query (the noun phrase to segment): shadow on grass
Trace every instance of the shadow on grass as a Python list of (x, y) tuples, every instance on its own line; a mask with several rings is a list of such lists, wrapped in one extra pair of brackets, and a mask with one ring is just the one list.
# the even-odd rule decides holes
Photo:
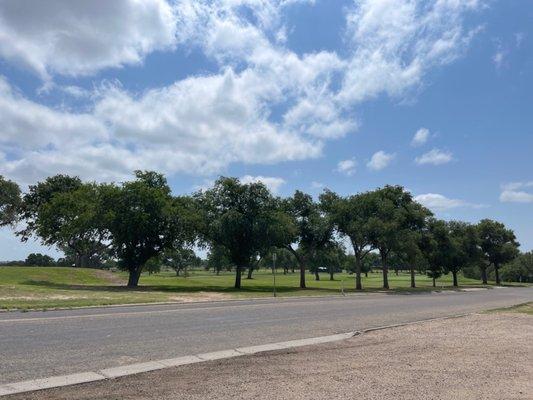
[[(172, 286), (168, 285), (142, 285), (135, 288), (130, 288), (124, 285), (77, 285), (56, 283), (48, 281), (38, 280), (28, 280), (22, 283), (28, 286), (32, 286), (57, 290), (73, 290), (118, 293), (130, 293), (134, 292), (143, 293), (159, 292), (160, 293), (181, 293), (183, 294), (204, 292), (242, 294), (270, 294), (274, 291), (272, 286), (249, 286), (243, 285), (242, 289), (235, 289), (232, 285), (227, 287), (214, 285), (190, 286), (177, 284)], [(433, 287), (429, 286), (423, 286), (415, 288), (407, 287), (398, 287), (385, 290), (379, 287), (375, 287), (365, 288), (361, 291), (357, 291), (353, 288), (344, 288), (346, 294), (379, 292), (386, 294), (403, 294), (407, 295), (417, 293), (428, 293), (436, 291), (442, 291), (455, 290), (475, 287), (479, 288), (485, 286), (477, 285), (465, 285), (460, 287), (446, 286)], [(281, 295), (286, 294), (305, 294), (306, 292), (316, 294), (332, 295), (336, 294), (341, 295), (340, 289), (315, 287), (309, 287), (304, 289), (294, 286), (276, 286), (276, 292)]]

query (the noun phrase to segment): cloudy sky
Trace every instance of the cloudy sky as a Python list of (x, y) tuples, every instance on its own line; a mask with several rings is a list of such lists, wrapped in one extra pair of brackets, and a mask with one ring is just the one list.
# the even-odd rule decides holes
[[(326, 187), (345, 195), (388, 184), (402, 184), (442, 218), (475, 221), (485, 217), (498, 219), (515, 229), (523, 250), (533, 249), (533, 7), (528, 0), (182, 0), (14, 1), (0, 1), (0, 174), (19, 182), (24, 187), (55, 173), (76, 174), (87, 180), (107, 181), (128, 179), (133, 169), (152, 169), (166, 173), (175, 193), (187, 193), (210, 184), (219, 175), (238, 176), (245, 181), (262, 180), (280, 195), (288, 195), (297, 188), (317, 195)], [(42, 248), (35, 243), (21, 245), (8, 229), (0, 230), (0, 259), (15, 259)]]

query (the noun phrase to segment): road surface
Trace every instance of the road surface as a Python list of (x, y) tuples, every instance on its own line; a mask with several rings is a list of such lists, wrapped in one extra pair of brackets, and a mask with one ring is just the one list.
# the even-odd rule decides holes
[(99, 369), (134, 363), (246, 346), (324, 335), (430, 318), (478, 311), (533, 301), (533, 288), (502, 288), (465, 292), (452, 292), (409, 294), (365, 294), (342, 297), (249, 300), (173, 305), (135, 306), (21, 313), (0, 313), (0, 384)]

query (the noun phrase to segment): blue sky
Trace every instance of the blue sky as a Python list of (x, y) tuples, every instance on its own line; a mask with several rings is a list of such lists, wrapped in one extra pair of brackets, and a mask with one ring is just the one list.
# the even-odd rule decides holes
[[(289, 195), (297, 188), (317, 195), (325, 186), (344, 195), (389, 184), (402, 184), (440, 217), (474, 222), (486, 217), (500, 220), (516, 231), (523, 250), (533, 250), (533, 6), (529, 1), (462, 0), (300, 0), (142, 1), (118, 0), (104, 3), (60, 1), (44, 2), (26, 0), (0, 3), (0, 173), (26, 186), (55, 173), (76, 174), (87, 180), (118, 181), (130, 178), (133, 169), (154, 169), (166, 173), (175, 193), (187, 193), (210, 184), (219, 175), (237, 176), (246, 181), (260, 179), (281, 195)], [(20, 244), (8, 228), (0, 231), (0, 259), (24, 258), (29, 251), (57, 252), (34, 243)]]

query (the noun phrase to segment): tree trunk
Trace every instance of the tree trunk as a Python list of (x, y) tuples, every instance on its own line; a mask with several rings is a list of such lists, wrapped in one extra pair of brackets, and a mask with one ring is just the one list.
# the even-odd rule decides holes
[(432, 279), (432, 286), (435, 287), (436, 287), (436, 280), (434, 276)]
[(361, 256), (358, 252), (355, 256), (355, 269), (356, 277), (355, 281), (356, 285), (356, 290), (362, 290), (361, 268), (362, 261)]
[(453, 285), (454, 287), (458, 287), (457, 272), (458, 271), (452, 271), (453, 281)]
[(330, 281), (333, 281), (334, 279), (334, 271), (333, 267), (330, 267), (329, 271), (330, 277)]
[(133, 288), (133, 287), (137, 287), (142, 269), (141, 267), (134, 267), (129, 270), (128, 287)]
[(237, 264), (236, 268), (235, 283), (234, 288), (236, 289), (240, 289), (241, 287), (241, 266)]
[(321, 280), (320, 279), (318, 268), (315, 270), (315, 280), (317, 281)]
[(252, 279), (253, 270), (253, 266), (251, 266), (248, 268), (248, 272), (247, 279)]
[(499, 272), (499, 265), (497, 264), (495, 264), (494, 267), (496, 283), (496, 285), (500, 285), (501, 283)]
[[(306, 260), (304, 256), (300, 257), (294, 249), (290, 246), (286, 247), (295, 257), (299, 266), (300, 270), (300, 288), (305, 290), (306, 286), (306, 279), (305, 275), (306, 265)], [(294, 266), (293, 268), (293, 274), (294, 272)]]
[(398, 267), (395, 267), (395, 275), (398, 276), (399, 276), (399, 271)]
[(306, 270), (305, 266), (305, 262), (306, 261), (302, 260), (300, 262), (299, 260), (300, 266), (300, 288), (305, 289), (306, 287), (305, 270)]
[(364, 271), (366, 272), (364, 273), (366, 278), (368, 278), (368, 271)]
[(175, 272), (176, 270), (176, 276), (179, 277), (180, 276), (179, 273), (180, 269), (178, 268), (176, 268)]
[(488, 285), (487, 274), (486, 268), (481, 268), (481, 271), (482, 283), (486, 285), (487, 283)]
[(387, 255), (381, 253), (382, 268), (383, 276), (383, 289), (389, 289), (388, 276), (388, 270), (387, 259)]
[(414, 268), (411, 267), (410, 271), (411, 281), (411, 288), (415, 288), (416, 287), (415, 280), (415, 272)]

